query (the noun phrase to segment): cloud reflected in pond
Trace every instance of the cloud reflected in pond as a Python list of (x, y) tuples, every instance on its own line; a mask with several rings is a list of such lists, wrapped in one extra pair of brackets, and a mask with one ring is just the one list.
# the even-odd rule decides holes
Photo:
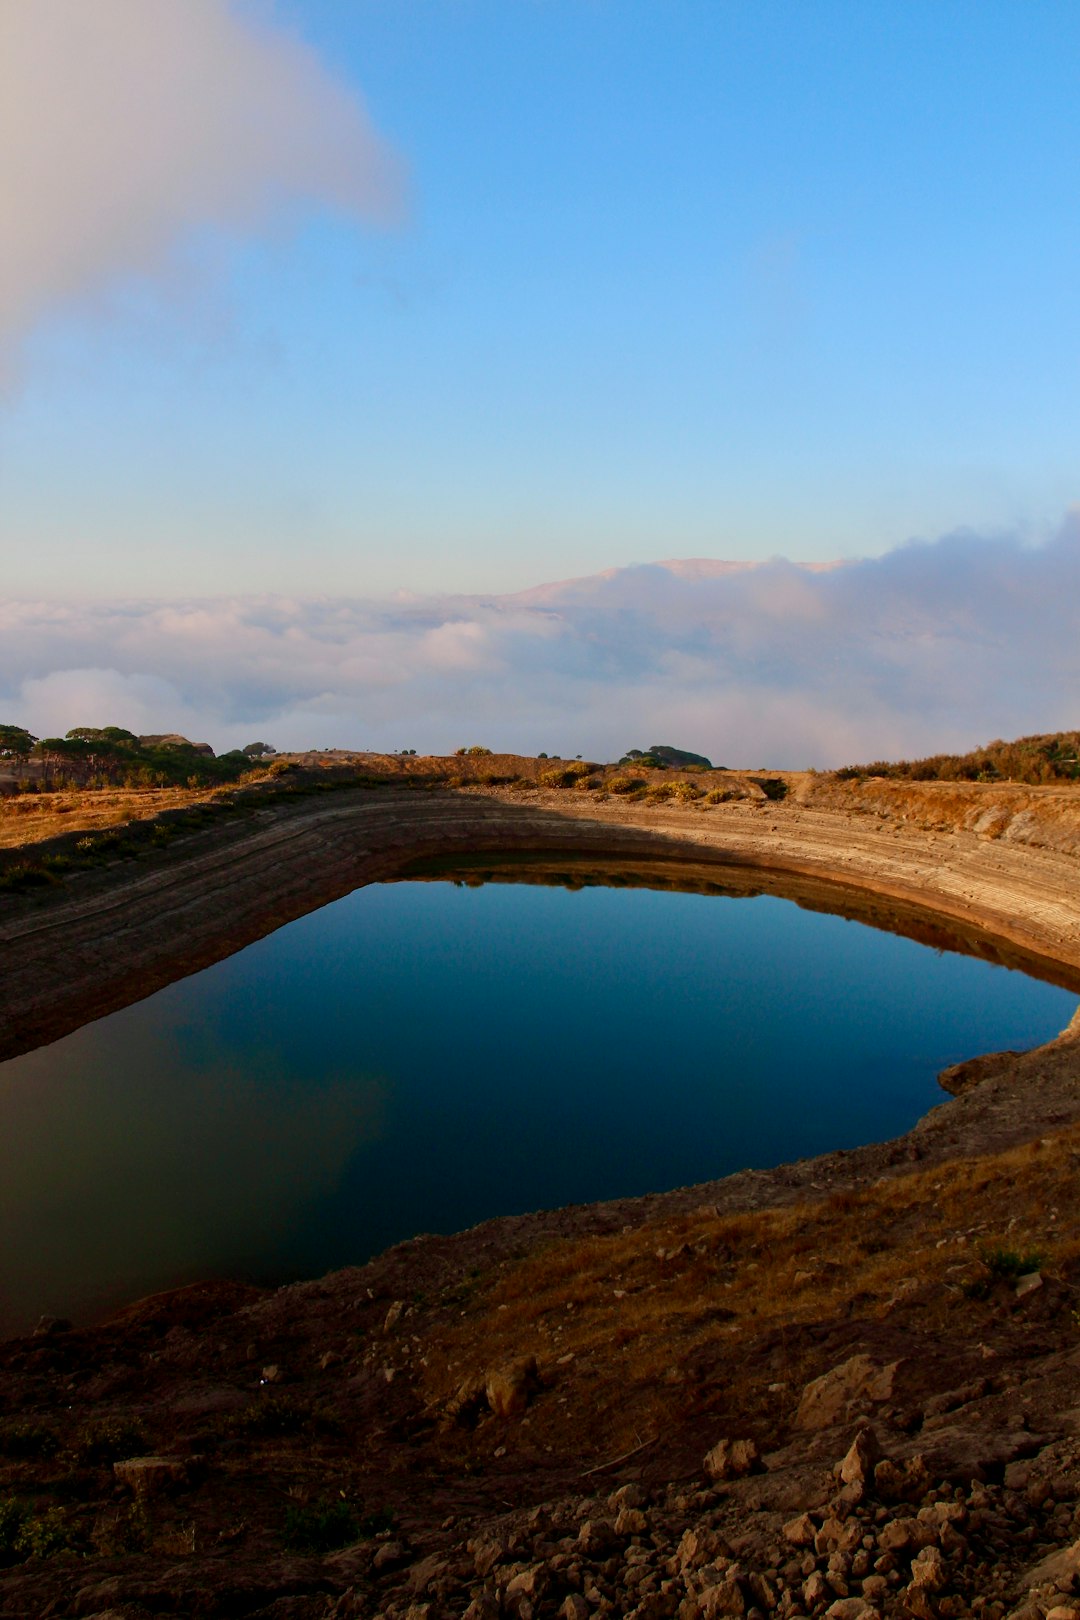
[(81, 1318), (161, 1287), (215, 1274), (243, 1274), (257, 1269), (261, 1255), (284, 1242), (309, 1204), (334, 1190), (357, 1151), (379, 1139), (388, 1089), (380, 1077), (330, 1071), (299, 1089), (282, 1052), (269, 1043), (222, 1062), (200, 1051), (206, 1036), (186, 1021), (172, 1022), (146, 1003), (128, 1010), (120, 1065), (114, 1021), (90, 1026), (56, 1044), (0, 1067), (0, 1227), (6, 1234), (0, 1332), (23, 1331), (42, 1309)]

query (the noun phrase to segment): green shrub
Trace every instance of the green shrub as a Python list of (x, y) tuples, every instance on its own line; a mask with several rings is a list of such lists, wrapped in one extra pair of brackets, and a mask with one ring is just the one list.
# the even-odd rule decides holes
[(29, 1511), (14, 1498), (0, 1498), (0, 1569), (18, 1561), (21, 1557), (20, 1546), (21, 1533)]
[(107, 1464), (143, 1453), (149, 1449), (150, 1441), (142, 1424), (135, 1420), (115, 1419), (98, 1421), (86, 1426), (77, 1437), (73, 1449), (77, 1461), (84, 1464)]
[(24, 1558), (44, 1558), (68, 1549), (73, 1545), (73, 1540), (60, 1511), (54, 1508), (40, 1515), (30, 1515), (24, 1521), (17, 1540), (17, 1549)]
[(55, 876), (37, 866), (33, 866), (23, 862), (18, 862), (0, 872), (0, 890), (15, 893), (39, 887), (55, 885), (58, 881)]
[(54, 1454), (58, 1448), (59, 1442), (55, 1432), (45, 1426), (28, 1422), (22, 1422), (3, 1426), (0, 1430), (0, 1454), (12, 1458), (46, 1457)]
[(64, 1523), (61, 1513), (56, 1508), (37, 1516), (27, 1505), (9, 1497), (0, 1499), (0, 1569), (33, 1558), (43, 1558), (65, 1550), (73, 1545), (72, 1538)]
[(313, 1417), (310, 1405), (283, 1394), (272, 1394), (256, 1400), (246, 1407), (222, 1419), (222, 1430), (233, 1435), (270, 1436), (293, 1434), (312, 1424)]
[(360, 1523), (353, 1509), (344, 1499), (323, 1501), (309, 1505), (291, 1505), (286, 1511), (283, 1540), (288, 1550), (300, 1552), (325, 1553), (347, 1545), (358, 1539), (361, 1533)]
[(1030, 1272), (1039, 1270), (1045, 1257), (1038, 1251), (1017, 1251), (1000, 1246), (980, 1252), (979, 1259), (985, 1268), (986, 1275), (970, 1279), (962, 1284), (962, 1291), (968, 1298), (982, 1300), (988, 1296), (995, 1283), (1001, 1282), (1013, 1285), (1021, 1277)]
[(628, 794), (644, 788), (646, 784), (644, 779), (625, 775), (618, 775), (607, 779), (604, 785), (608, 792), (618, 794)]
[(779, 778), (771, 778), (753, 777), (752, 779), (761, 789), (769, 801), (781, 801), (788, 795), (788, 784)]
[(1039, 1270), (1045, 1258), (1043, 1254), (1037, 1251), (1019, 1251), (1001, 1247), (996, 1247), (983, 1253), (979, 1256), (995, 1279), (1013, 1282), (1023, 1275)]

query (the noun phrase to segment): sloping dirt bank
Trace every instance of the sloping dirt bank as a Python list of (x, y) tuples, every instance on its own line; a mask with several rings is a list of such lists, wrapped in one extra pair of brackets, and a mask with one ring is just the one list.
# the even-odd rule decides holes
[(1069, 982), (1080, 976), (1080, 790), (947, 788), (937, 795), (906, 784), (842, 785), (814, 777), (790, 776), (782, 802), (758, 796), (719, 804), (629, 802), (623, 797), (530, 787), (382, 785), (250, 804), (242, 817), (215, 816), (213, 804), (200, 807), (205, 819), (162, 847), (148, 846), (101, 869), (72, 874), (56, 888), (0, 898), (0, 1059), (27, 1050), (204, 966), (364, 883), (397, 877), (418, 859), (484, 853), (537, 853), (683, 863), (728, 879), (750, 874), (833, 885), (947, 922), (972, 941), (981, 936), (1023, 963)]

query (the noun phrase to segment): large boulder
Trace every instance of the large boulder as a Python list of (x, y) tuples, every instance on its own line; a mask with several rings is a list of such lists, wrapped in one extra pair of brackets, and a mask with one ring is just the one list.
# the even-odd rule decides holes
[(854, 1404), (870, 1404), (883, 1402), (891, 1397), (899, 1361), (883, 1366), (860, 1352), (804, 1386), (795, 1421), (797, 1429), (816, 1431), (830, 1427), (848, 1417)]

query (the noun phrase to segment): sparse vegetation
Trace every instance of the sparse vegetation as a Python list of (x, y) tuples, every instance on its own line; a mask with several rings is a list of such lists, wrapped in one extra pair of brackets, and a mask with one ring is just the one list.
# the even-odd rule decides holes
[[(257, 742), (216, 757), (208, 746), (195, 744), (177, 735), (140, 738), (121, 727), (74, 727), (63, 737), (37, 739), (24, 732), (32, 746), (10, 740), (19, 727), (0, 727), (0, 748), (25, 768), (31, 760), (40, 768), (42, 784), (55, 788), (68, 784), (91, 790), (124, 785), (133, 789), (170, 786), (198, 787), (233, 781), (251, 769), (254, 763), (273, 751), (269, 744)], [(8, 738), (9, 747), (2, 749), (3, 739)]]
[(695, 783), (685, 780), (679, 780), (671, 784), (672, 797), (683, 802), (693, 802), (703, 797), (705, 791)]
[(782, 801), (788, 794), (788, 784), (781, 778), (755, 776), (750, 779), (760, 788), (768, 800), (776, 802)]
[(107, 1465), (148, 1450), (150, 1442), (144, 1426), (134, 1419), (122, 1418), (100, 1420), (88, 1425), (77, 1435), (73, 1449), (75, 1460), (84, 1465)]
[(310, 1405), (284, 1394), (274, 1393), (257, 1400), (247, 1407), (226, 1416), (222, 1421), (221, 1428), (224, 1433), (236, 1436), (281, 1436), (297, 1433), (311, 1426), (314, 1420)]
[(0, 872), (0, 892), (9, 892), (16, 893), (49, 885), (58, 880), (40, 867), (24, 862), (18, 862)]
[[(901, 1291), (939, 1332), (963, 1299), (984, 1299), (968, 1285), (983, 1277), (991, 1255), (1009, 1281), (1045, 1262), (1041, 1224), (1048, 1206), (1065, 1207), (1074, 1174), (1072, 1158), (1080, 1133), (1075, 1125), (1046, 1147), (1036, 1142), (989, 1159), (961, 1160), (867, 1187), (848, 1187), (818, 1201), (754, 1213), (700, 1212), (614, 1234), (550, 1242), (495, 1275), (458, 1326), (450, 1328), (426, 1381), (432, 1393), (443, 1394), (443, 1367), (499, 1364), (549, 1342), (589, 1370), (604, 1365), (611, 1328), (610, 1293), (619, 1290), (619, 1387), (606, 1387), (596, 1371), (587, 1375), (589, 1414), (578, 1416), (613, 1451), (633, 1443), (635, 1432), (666, 1421), (665, 1375), (672, 1365), (693, 1365), (715, 1340), (718, 1320), (723, 1319), (727, 1359), (725, 1396), (735, 1410), (757, 1398), (761, 1377), (746, 1349), (783, 1325), (784, 1331), (848, 1310), (852, 1299), (871, 1318)], [(970, 1233), (999, 1229), (1012, 1221), (1016, 1248), (976, 1250)], [(1080, 1241), (1063, 1233), (1055, 1243), (1055, 1263), (1065, 1264), (1080, 1255)]]
[(913, 761), (876, 761), (870, 764), (846, 766), (834, 773), (842, 780), (875, 777), (916, 781), (1006, 781), (1035, 785), (1064, 781), (1080, 781), (1080, 730), (1022, 737), (1010, 742), (998, 740), (962, 755), (940, 754)]
[(538, 777), (538, 785), (551, 789), (559, 789), (573, 787), (581, 779), (588, 776), (590, 767), (574, 762), (561, 768), (541, 771)]
[(1021, 1276), (1037, 1271), (1044, 1262), (1045, 1256), (1039, 1251), (1019, 1251), (1005, 1247), (995, 1247), (983, 1252), (980, 1257), (994, 1278), (1013, 1282)]
[(54, 1429), (32, 1422), (24, 1421), (6, 1424), (0, 1428), (0, 1455), (15, 1459), (48, 1457), (54, 1455), (60, 1444)]
[(287, 1549), (298, 1552), (325, 1553), (344, 1546), (358, 1539), (361, 1532), (360, 1522), (353, 1508), (343, 1499), (325, 1499), (309, 1505), (295, 1504), (289, 1506), (286, 1511), (283, 1537)]
[(72, 1543), (61, 1513), (55, 1508), (38, 1515), (26, 1504), (13, 1497), (0, 1499), (0, 1569), (34, 1558), (44, 1558), (67, 1549)]

